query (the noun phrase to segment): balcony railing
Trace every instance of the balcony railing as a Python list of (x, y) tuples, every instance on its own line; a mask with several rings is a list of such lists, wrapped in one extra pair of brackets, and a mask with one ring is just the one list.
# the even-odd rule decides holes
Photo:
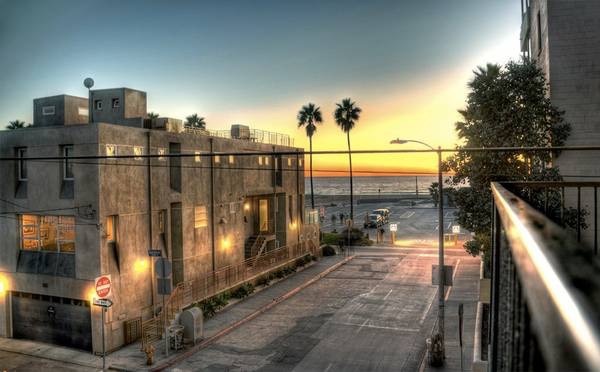
[(492, 371), (519, 371), (534, 370), (547, 371), (600, 370), (600, 319), (598, 310), (600, 305), (600, 265), (592, 250), (581, 245), (575, 236), (554, 222), (500, 184), (494, 183), (492, 187), (494, 211), (492, 259), (492, 289), (490, 347), (490, 366)]
[(249, 131), (242, 136), (232, 136), (231, 130), (209, 130), (187, 127), (185, 129), (187, 133), (194, 133), (213, 137), (233, 139), (253, 142), (260, 143), (292, 147), (294, 146), (294, 139), (289, 136), (290, 135), (280, 133), (255, 129), (249, 129)]

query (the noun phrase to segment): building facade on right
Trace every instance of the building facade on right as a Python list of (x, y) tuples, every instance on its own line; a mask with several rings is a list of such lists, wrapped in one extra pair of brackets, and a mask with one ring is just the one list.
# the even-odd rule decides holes
[[(600, 0), (521, 0), (522, 17), (521, 34), (521, 50), (524, 56), (533, 60), (544, 71), (548, 84), (548, 94), (553, 104), (565, 112), (564, 117), (571, 126), (571, 133), (566, 142), (565, 146), (600, 146)], [(564, 151), (555, 159), (555, 163), (566, 181), (597, 181), (600, 176), (600, 151)], [(594, 188), (582, 188), (580, 197), (581, 207), (590, 213), (594, 210)], [(577, 188), (565, 192), (565, 206), (577, 207), (578, 201)], [(582, 232), (582, 241), (590, 246), (594, 244), (594, 227), (589, 227)]]
[[(600, 145), (600, 0), (521, 0), (522, 13), (521, 42), (521, 50), (524, 55), (534, 60), (545, 73), (549, 86), (549, 94), (553, 104), (565, 112), (565, 118), (571, 125), (572, 131), (565, 144), (571, 146)], [(568, 181), (584, 176), (600, 176), (600, 168), (598, 164), (599, 152), (571, 152), (562, 153), (557, 159), (557, 164)]]

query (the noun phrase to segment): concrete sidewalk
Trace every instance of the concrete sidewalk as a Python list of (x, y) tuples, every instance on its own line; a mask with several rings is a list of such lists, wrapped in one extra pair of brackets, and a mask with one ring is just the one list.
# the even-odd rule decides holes
[(479, 291), (480, 259), (473, 257), (467, 256), (461, 258), (454, 279), (454, 284), (447, 293), (445, 305), (445, 349), (446, 357), (444, 366), (438, 368), (428, 366), (425, 361), (423, 371), (454, 371), (458, 372), (461, 371), (461, 350), (459, 342), (459, 319), (458, 312), (459, 304), (463, 303), (463, 324), (462, 371), (470, 371), (473, 358), (473, 346), (477, 306)]
[[(214, 336), (248, 316), (271, 304), (276, 300), (326, 272), (342, 262), (345, 257), (339, 255), (331, 257), (325, 257), (296, 273), (258, 291), (254, 294), (229, 306), (204, 323), (204, 340)], [(83, 370), (96, 370), (101, 369), (102, 361), (100, 357), (83, 351), (32, 341), (0, 338), (0, 350), (62, 362), (79, 367)], [(134, 371), (152, 369), (175, 359), (191, 348), (189, 346), (177, 352), (171, 350), (167, 358), (163, 341), (155, 343), (155, 362), (153, 366), (145, 366), (145, 355), (141, 350), (139, 342), (124, 347), (106, 356), (106, 366), (111, 369), (118, 370)]]

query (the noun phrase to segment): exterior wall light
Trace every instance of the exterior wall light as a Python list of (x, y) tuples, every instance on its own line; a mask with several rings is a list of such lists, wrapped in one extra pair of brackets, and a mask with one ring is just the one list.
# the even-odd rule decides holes
[(221, 246), (222, 250), (229, 250), (231, 246), (231, 241), (229, 237), (224, 237), (221, 241)]
[(250, 204), (249, 202), (245, 202), (244, 205), (244, 211), (248, 212), (249, 210), (250, 212)]
[(147, 270), (149, 266), (148, 264), (148, 260), (146, 259), (138, 259), (134, 264), (134, 272), (137, 274), (141, 273)]

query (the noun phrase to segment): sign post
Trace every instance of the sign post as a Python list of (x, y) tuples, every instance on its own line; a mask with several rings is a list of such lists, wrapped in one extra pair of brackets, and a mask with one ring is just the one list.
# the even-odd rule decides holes
[(397, 223), (390, 223), (391, 240), (392, 244), (394, 244), (396, 239), (397, 225)]
[(105, 329), (104, 331), (105, 323), (105, 315), (106, 309), (113, 305), (112, 301), (108, 298), (111, 294), (111, 279), (110, 275), (103, 275), (96, 278), (95, 281), (95, 289), (97, 297), (93, 299), (93, 305), (101, 307), (101, 323), (102, 345), (102, 371), (105, 371)]

